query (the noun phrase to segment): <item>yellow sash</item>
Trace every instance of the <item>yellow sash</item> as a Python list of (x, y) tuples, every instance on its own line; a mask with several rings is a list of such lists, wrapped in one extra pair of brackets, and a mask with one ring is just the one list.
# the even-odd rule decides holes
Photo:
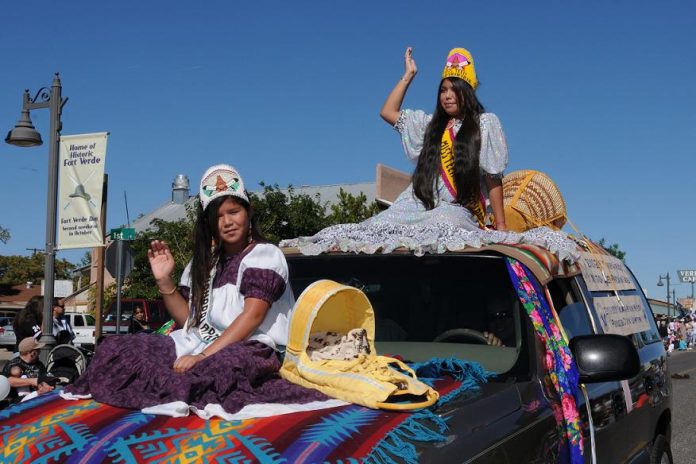
[[(453, 127), (447, 127), (443, 134), (441, 144), (441, 167), (440, 172), (442, 181), (453, 197), (457, 198), (457, 191), (454, 179), (454, 154), (453, 141), (455, 137)], [(473, 199), (466, 206), (474, 215), (479, 223), (479, 227), (484, 228), (486, 225), (486, 216), (485, 201), (482, 193), (477, 201)]]

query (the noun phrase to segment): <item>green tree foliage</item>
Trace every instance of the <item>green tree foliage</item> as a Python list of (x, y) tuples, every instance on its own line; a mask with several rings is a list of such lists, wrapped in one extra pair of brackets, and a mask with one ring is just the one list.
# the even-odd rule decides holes
[(4, 228), (0, 226), (0, 242), (5, 243), (7, 243), (8, 242), (10, 238), (10, 234), (9, 230)]
[(135, 240), (131, 244), (134, 254), (134, 266), (124, 283), (123, 297), (142, 298), (148, 298), (152, 299), (160, 297), (156, 283), (152, 275), (147, 257), (147, 251), (152, 240), (158, 239), (167, 242), (174, 257), (176, 264), (174, 276), (175, 282), (178, 282), (185, 266), (191, 258), (193, 249), (193, 240), (194, 220), (190, 213), (187, 218), (173, 222), (169, 222), (159, 219), (153, 220), (149, 229), (138, 233)]
[(616, 243), (609, 245), (606, 244), (606, 240), (603, 238), (596, 243), (603, 248), (609, 253), (619, 259), (625, 261), (626, 252), (619, 249), (619, 245)]
[[(22, 284), (31, 281), (38, 284), (44, 277), (44, 271), (45, 255), (40, 253), (35, 253), (29, 257), (17, 255), (0, 256), (0, 284), (13, 285)], [(65, 259), (55, 259), (55, 274), (57, 279), (70, 279), (70, 273), (76, 266)]]
[[(116, 300), (116, 291), (117, 287), (115, 283), (105, 286), (103, 294), (103, 303), (102, 308), (103, 314), (106, 314), (111, 303)], [(96, 285), (91, 285), (88, 290), (88, 299), (90, 311), (90, 314), (94, 316), (96, 305)]]
[(262, 194), (250, 194), (250, 198), (258, 224), (262, 232), (269, 241), (276, 243), (283, 239), (301, 236), (312, 235), (330, 224), (326, 215), (326, 205), (322, 204), (318, 195), (313, 197), (306, 194), (297, 194), (291, 186), (287, 189), (287, 193), (282, 192), (277, 184), (271, 186), (260, 183), (264, 190)]
[(366, 195), (362, 192), (356, 196), (346, 192), (341, 188), (338, 195), (338, 202), (330, 206), (331, 213), (328, 218), (328, 222), (332, 224), (357, 223), (365, 220), (379, 212), (381, 209), (378, 203), (375, 201), (368, 205)]

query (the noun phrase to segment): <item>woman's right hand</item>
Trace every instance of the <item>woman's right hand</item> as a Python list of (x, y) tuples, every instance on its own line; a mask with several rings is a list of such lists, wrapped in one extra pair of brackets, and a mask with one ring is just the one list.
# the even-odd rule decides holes
[(394, 87), (388, 96), (380, 111), (380, 116), (393, 127), (398, 120), (401, 113), (401, 107), (406, 91), (417, 72), (417, 67), (415, 61), (412, 56), (412, 47), (407, 47), (404, 57), (404, 64), (405, 70), (404, 74)]
[(167, 278), (171, 278), (173, 272), (175, 267), (175, 261), (166, 242), (158, 240), (155, 240), (151, 242), (150, 248), (147, 253), (148, 258), (153, 275), (156, 281), (160, 281)]
[(409, 82), (414, 78), (417, 73), (417, 66), (412, 54), (413, 49), (409, 46), (406, 50), (404, 58), (404, 66), (405, 70), (404, 74), (403, 79)]

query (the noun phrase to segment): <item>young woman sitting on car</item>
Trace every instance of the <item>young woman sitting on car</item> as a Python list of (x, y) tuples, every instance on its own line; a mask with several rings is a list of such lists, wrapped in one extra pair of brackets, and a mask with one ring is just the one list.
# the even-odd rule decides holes
[(91, 394), (95, 400), (117, 406), (137, 409), (148, 408), (148, 412), (174, 415), (184, 402), (205, 418), (213, 414), (205, 409), (208, 405), (220, 406), (228, 413), (235, 413), (245, 405), (257, 403), (303, 403), (327, 399), (323, 394), (291, 384), (278, 376), (280, 363), (278, 354), (287, 342), (288, 319), (294, 300), (288, 281), (288, 268), (283, 254), (276, 246), (265, 242), (254, 224), (252, 209), (239, 172), (227, 165), (217, 165), (208, 169), (201, 179), (193, 258), (185, 268), (178, 287), (173, 279), (175, 261), (167, 243), (156, 240), (151, 243), (148, 259), (168, 311), (179, 328), (168, 336), (141, 334), (107, 337), (99, 347), (86, 373), (66, 391), (76, 395)]
[(416, 164), (411, 185), (396, 200), (393, 205), (374, 220), (402, 224), (429, 224), (446, 222), (467, 230), (494, 228), (501, 231), (507, 230), (503, 208), (502, 176), (508, 161), (507, 146), (500, 122), (495, 114), (486, 112), (475, 92), (478, 82), (471, 53), (461, 47), (450, 51), (443, 71), (434, 112), (430, 115), (420, 110), (400, 109), (406, 93), (418, 70), (410, 46), (405, 53), (405, 72), (388, 96), (380, 112), (381, 117), (400, 133), (404, 150), (408, 158)]

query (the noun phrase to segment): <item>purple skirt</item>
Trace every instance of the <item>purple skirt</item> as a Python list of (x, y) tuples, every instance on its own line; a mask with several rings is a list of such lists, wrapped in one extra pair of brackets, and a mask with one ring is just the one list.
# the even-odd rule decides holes
[(208, 404), (219, 404), (229, 413), (234, 414), (248, 404), (262, 403), (301, 404), (313, 401), (323, 401), (330, 398), (317, 390), (301, 387), (281, 378), (278, 372), (281, 365), (274, 350), (266, 345), (256, 341), (246, 341), (235, 343), (200, 361), (190, 370), (182, 374), (175, 373), (172, 369), (176, 356), (174, 341), (168, 336), (149, 334), (134, 334), (108, 337), (100, 344), (88, 368), (73, 385), (66, 387), (66, 391), (75, 394), (91, 394), (96, 401), (118, 407), (137, 409), (178, 401), (203, 409)]

